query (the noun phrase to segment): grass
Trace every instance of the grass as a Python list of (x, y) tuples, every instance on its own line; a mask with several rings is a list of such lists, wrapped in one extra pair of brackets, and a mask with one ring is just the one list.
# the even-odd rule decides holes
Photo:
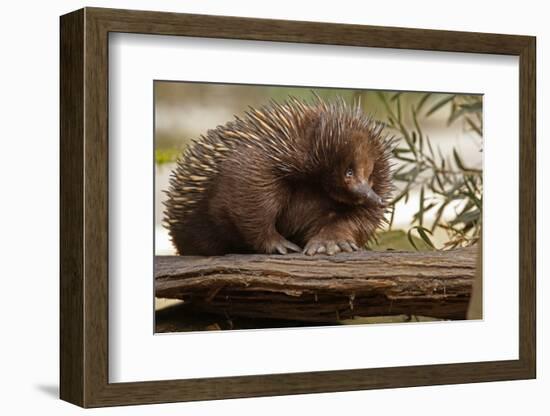
[(163, 164), (175, 162), (177, 158), (181, 152), (181, 150), (174, 148), (164, 148), (160, 149), (158, 147), (155, 151), (155, 160), (156, 164), (161, 165)]
[[(418, 237), (414, 236), (409, 237), (405, 231), (401, 230), (392, 230), (388, 231), (377, 233), (377, 242), (370, 245), (369, 249), (376, 251), (394, 250), (405, 251), (430, 251), (434, 249), (428, 245), (428, 244)], [(414, 241), (415, 247), (411, 244), (410, 238)]]

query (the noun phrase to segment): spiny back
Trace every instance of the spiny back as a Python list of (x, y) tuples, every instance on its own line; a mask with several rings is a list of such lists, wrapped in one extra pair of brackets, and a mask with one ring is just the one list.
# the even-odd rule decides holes
[(245, 148), (256, 150), (255, 154), (267, 161), (280, 175), (307, 174), (322, 170), (329, 161), (341, 152), (350, 151), (350, 144), (345, 133), (352, 130), (368, 131), (373, 140), (380, 139), (382, 126), (364, 113), (359, 104), (348, 106), (342, 98), (328, 104), (317, 96), (311, 104), (292, 97), (281, 104), (274, 101), (258, 109), (250, 107), (243, 118), (235, 117), (235, 120), (211, 130), (192, 142), (176, 163), (176, 167), (170, 176), (170, 186), (167, 192), (165, 223), (170, 228), (191, 212), (199, 203), (220, 171), (220, 167), (226, 158), (240, 158), (240, 149)]

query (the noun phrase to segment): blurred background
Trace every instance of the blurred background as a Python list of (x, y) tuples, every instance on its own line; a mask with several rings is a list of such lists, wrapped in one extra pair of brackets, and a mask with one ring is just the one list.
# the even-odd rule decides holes
[(177, 158), (193, 138), (197, 138), (208, 130), (233, 119), (235, 115), (242, 116), (249, 106), (256, 107), (266, 104), (272, 99), (281, 102), (291, 96), (308, 100), (313, 100), (313, 92), (328, 101), (339, 96), (350, 103), (359, 101), (364, 111), (387, 124), (388, 132), (398, 138), (398, 145), (394, 152), (394, 181), (396, 189), (388, 218), (388, 225), (378, 233), (377, 242), (368, 248), (375, 250), (422, 250), (445, 249), (473, 244), (478, 239), (481, 228), (482, 186), (482, 95), (476, 95), (321, 88), (242, 85), (156, 81), (154, 87), (155, 101), (155, 251), (157, 255), (175, 254), (166, 229), (162, 226), (164, 191), (168, 186), (169, 176)]

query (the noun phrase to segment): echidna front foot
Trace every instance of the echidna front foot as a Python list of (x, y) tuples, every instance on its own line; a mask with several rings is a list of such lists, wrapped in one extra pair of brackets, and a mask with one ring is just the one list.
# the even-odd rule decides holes
[(290, 251), (291, 252), (301, 252), (302, 248), (293, 243), (287, 240), (280, 235), (278, 235), (268, 240), (264, 243), (265, 247), (265, 252), (268, 254), (276, 253), (281, 254), (286, 254)]
[(361, 248), (351, 239), (327, 239), (320, 236), (318, 237), (314, 237), (308, 241), (303, 251), (304, 254), (311, 256), (311, 255), (320, 254), (334, 255), (340, 252), (352, 252), (357, 251)]

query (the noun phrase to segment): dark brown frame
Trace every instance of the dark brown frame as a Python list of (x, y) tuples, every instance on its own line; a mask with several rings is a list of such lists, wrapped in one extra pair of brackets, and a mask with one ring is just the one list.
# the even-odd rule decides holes
[[(535, 116), (536, 97), (535, 82), (535, 37), (522, 36), (351, 25), (108, 9), (86, 8), (61, 16), (61, 90), (60, 95), (61, 117), (61, 223), (60, 350), (61, 370), (60, 395), (62, 399), (84, 407), (168, 402), (401, 387), (536, 378), (535, 289), (536, 239)], [(520, 74), (520, 179), (519, 360), (330, 371), (127, 383), (108, 383), (108, 36), (109, 32), (117, 32), (357, 46), (512, 55), (519, 56)]]

